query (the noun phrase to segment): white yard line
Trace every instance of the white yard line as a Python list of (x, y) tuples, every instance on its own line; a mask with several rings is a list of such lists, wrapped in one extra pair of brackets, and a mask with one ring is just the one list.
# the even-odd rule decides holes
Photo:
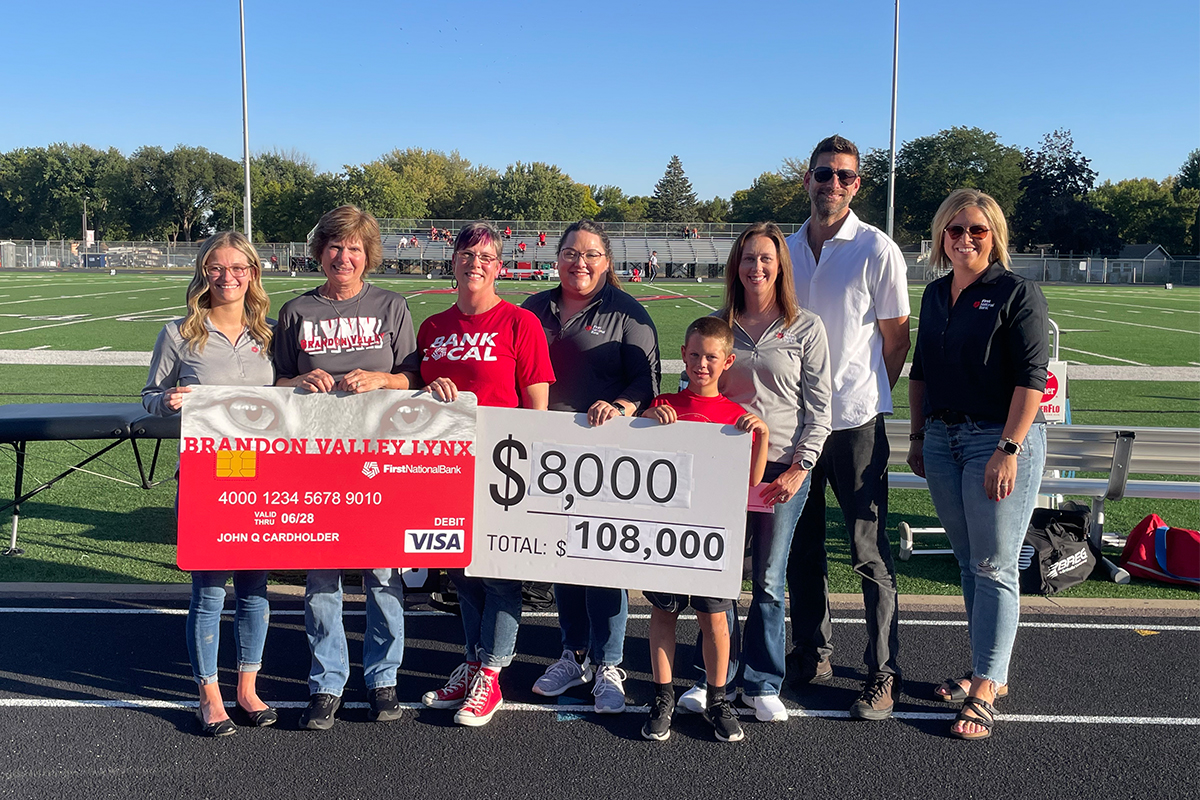
[(1138, 366), (1151, 366), (1141, 362), (1106, 355), (1064, 346), (1060, 345), (1061, 350), (1078, 353), (1101, 358), (1130, 364)]
[(150, 288), (103, 292), (89, 294), (65, 295), (58, 297), (32, 297), (21, 300), (11, 300), (6, 302), (0, 303), (0, 305), (8, 305), (25, 303), (37, 300), (83, 299), (97, 297), (119, 294), (128, 295), (137, 292), (161, 291), (163, 287), (150, 287)]
[(1196, 335), (1200, 335), (1200, 330), (1195, 330), (1177, 329), (1124, 321), (1115, 319), (1096, 318), (1082, 315), (1062, 312), (1057, 312), (1056, 316), (1064, 316), (1095, 321), (1139, 327), (1175, 333), (1180, 333)]
[(685, 295), (681, 292), (657, 284), (653, 284), (655, 288), (661, 291), (670, 293), (679, 296), (684, 299), (690, 300), (700, 306), (713, 311), (717, 310), (715, 307), (708, 305), (693, 298)]
[[(1073, 295), (1070, 299), (1071, 301), (1092, 303), (1096, 304), (1120, 306), (1127, 309), (1134, 308), (1145, 310), (1156, 311), (1165, 310), (1160, 307), (1145, 305), (1134, 305), (1127, 303), (1090, 299), (1085, 296)], [(1200, 314), (1200, 310), (1193, 310), (1179, 309), (1177, 313), (1185, 313)]]

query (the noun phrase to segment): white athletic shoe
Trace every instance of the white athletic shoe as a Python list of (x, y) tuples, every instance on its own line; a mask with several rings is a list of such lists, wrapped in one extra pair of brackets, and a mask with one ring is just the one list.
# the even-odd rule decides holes
[[(696, 684), (681, 695), (676, 703), (677, 707), (691, 713), (702, 713), (706, 710), (707, 702), (707, 689), (705, 685)], [(736, 699), (736, 689), (727, 685), (726, 698), (730, 703)]]
[(592, 679), (593, 675), (593, 669), (590, 663), (590, 658), (586, 656), (582, 665), (577, 663), (574, 652), (568, 649), (563, 651), (559, 660), (550, 665), (542, 676), (538, 678), (531, 690), (536, 694), (547, 696), (559, 696), (568, 689), (582, 684)]
[(785, 722), (788, 718), (788, 713), (786, 708), (782, 703), (777, 695), (768, 695), (753, 697), (743, 695), (743, 702), (755, 710), (755, 718), (762, 722)]

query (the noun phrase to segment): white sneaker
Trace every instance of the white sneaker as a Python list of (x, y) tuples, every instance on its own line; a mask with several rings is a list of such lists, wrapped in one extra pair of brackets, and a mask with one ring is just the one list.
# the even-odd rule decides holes
[(626, 700), (622, 682), (627, 678), (626, 672), (615, 666), (602, 666), (596, 673), (593, 693), (595, 697), (594, 711), (598, 714), (613, 714), (625, 712)]
[(563, 651), (559, 660), (550, 665), (541, 677), (537, 679), (532, 689), (535, 694), (546, 696), (559, 696), (568, 689), (582, 684), (592, 679), (593, 675), (593, 669), (590, 663), (590, 658), (586, 656), (582, 665), (577, 663), (574, 652), (568, 649)]
[(753, 697), (743, 695), (743, 702), (755, 710), (755, 718), (762, 722), (785, 722), (788, 718), (788, 713), (786, 708), (782, 703), (777, 695), (768, 695)]
[[(703, 713), (707, 706), (707, 689), (705, 685), (696, 684), (680, 696), (676, 703), (677, 707), (691, 713)], [(730, 703), (736, 699), (736, 689), (727, 685), (726, 698)]]

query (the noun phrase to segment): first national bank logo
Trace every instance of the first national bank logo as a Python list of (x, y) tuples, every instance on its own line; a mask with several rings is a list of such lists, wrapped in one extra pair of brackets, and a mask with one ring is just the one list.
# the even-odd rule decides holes
[(365, 462), (362, 469), (362, 474), (369, 479), (372, 479), (377, 476), (380, 472), (377, 462), (371, 461), (369, 462)]

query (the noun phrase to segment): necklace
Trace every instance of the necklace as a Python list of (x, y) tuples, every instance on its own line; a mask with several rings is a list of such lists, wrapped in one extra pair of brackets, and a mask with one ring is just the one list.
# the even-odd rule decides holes
[[(317, 293), (319, 297), (323, 299), (332, 307), (340, 321), (344, 322), (345, 319), (335, 303), (333, 299), (324, 296), (318, 287)], [(370, 283), (364, 283), (362, 290), (358, 293), (356, 302), (353, 313), (353, 316), (357, 318), (360, 304), (363, 297), (367, 292), (370, 287)]]

